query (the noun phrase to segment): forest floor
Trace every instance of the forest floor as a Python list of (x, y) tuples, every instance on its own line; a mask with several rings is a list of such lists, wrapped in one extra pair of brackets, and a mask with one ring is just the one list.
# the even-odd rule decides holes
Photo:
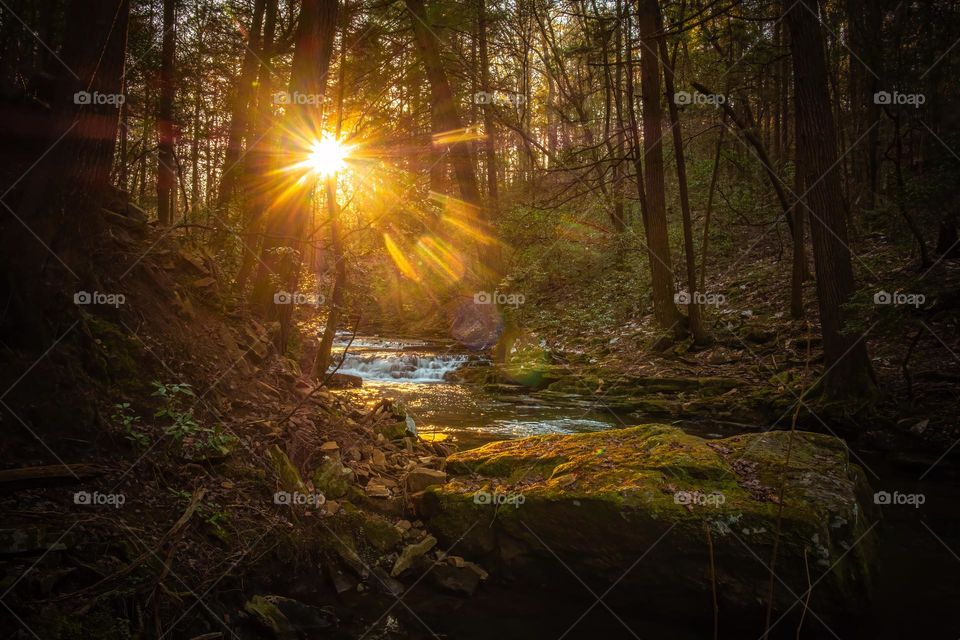
[[(122, 305), (81, 305), (61, 324), (55, 345), (40, 357), (8, 351), (1, 372), (5, 404), (16, 409), (2, 449), (20, 468), (0, 473), (0, 508), (8, 515), (0, 541), (5, 617), (44, 638), (126, 638), (143, 631), (180, 637), (260, 636), (297, 620), (298, 628), (331, 629), (332, 637), (392, 637), (390, 612), (413, 585), (426, 562), (443, 564), (448, 571), (430, 573), (416, 610), (451, 606), (451, 599), (471, 594), (488, 573), (482, 568), (439, 547), (412, 509), (411, 493), (447, 478), (441, 468), (451, 449), (409, 434), (402, 409), (384, 403), (364, 411), (303, 377), (298, 362), (273, 352), (274, 326), (239, 312), (213, 256), (154, 230), (114, 225), (98, 266), (101, 293), (124, 292)], [(715, 417), (717, 407), (756, 409), (748, 400), (759, 398), (765, 411), (726, 420), (789, 427), (790, 408), (814, 377), (807, 370), (820, 362), (814, 320), (789, 321), (782, 311), (783, 288), (772, 264), (755, 266), (750, 279), (721, 282), (732, 304), (707, 314), (714, 343), (705, 349), (678, 342), (665, 348), (660, 335), (639, 321), (574, 332), (532, 320), (524, 331), (527, 345), (547, 344), (553, 365), (595, 397), (644, 396), (663, 401), (663, 392), (632, 389), (643, 380), (723, 378), (740, 384), (698, 398), (679, 394), (681, 411)], [(940, 311), (957, 293), (960, 270), (945, 263), (935, 271), (939, 293), (917, 314), (920, 331), (907, 333), (898, 325), (874, 324), (868, 338), (885, 399), (835, 422), (831, 412), (807, 411), (804, 428), (829, 432), (854, 422), (872, 435), (868, 444), (898, 449), (908, 464), (931, 465), (956, 438), (956, 380), (941, 363), (958, 350), (955, 317)]]

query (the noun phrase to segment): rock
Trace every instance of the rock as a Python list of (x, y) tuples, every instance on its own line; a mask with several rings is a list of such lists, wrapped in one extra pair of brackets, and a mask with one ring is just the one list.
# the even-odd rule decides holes
[(456, 556), (446, 557), (446, 562), (437, 564), (428, 575), (436, 586), (442, 589), (458, 595), (472, 596), (482, 581), (488, 577), (487, 572), (477, 565)]
[(305, 487), (298, 470), (291, 462), (285, 452), (280, 449), (278, 445), (275, 444), (267, 449), (267, 455), (273, 468), (275, 474), (282, 488), (288, 492), (297, 492), (306, 493)]
[(376, 426), (375, 430), (387, 440), (398, 440), (404, 438), (407, 433), (407, 427), (405, 419), (403, 421), (383, 423)]
[(311, 637), (318, 632), (332, 627), (337, 621), (332, 612), (326, 608), (313, 607), (293, 599), (275, 595), (256, 595), (244, 605), (244, 610), (248, 613), (261, 625), (270, 631), (273, 637), (279, 640), (297, 640), (303, 636)]
[(326, 386), (330, 388), (360, 388), (363, 384), (363, 380), (361, 377), (349, 374), (339, 373), (335, 373), (328, 376)]
[(382, 450), (374, 447), (371, 451), (371, 461), (375, 466), (384, 467), (387, 465), (387, 460), (385, 455)]
[(321, 454), (334, 458), (339, 459), (340, 453), (340, 449), (338, 445), (335, 441), (326, 441), (320, 448)]
[(424, 490), (429, 486), (446, 484), (447, 476), (445, 472), (423, 467), (416, 467), (407, 473), (404, 479), (404, 484), (407, 492), (413, 494)]
[(329, 515), (333, 515), (337, 513), (340, 509), (340, 504), (335, 500), (327, 500), (325, 503), (325, 512)]
[(405, 533), (411, 529), (412, 525), (410, 521), (403, 519), (396, 523), (396, 527), (401, 533)]
[(324, 458), (320, 465), (315, 471), (312, 478), (315, 488), (328, 497), (339, 498), (347, 494), (353, 477), (352, 470), (342, 465), (337, 457), (328, 456)]
[(210, 275), (210, 271), (204, 263), (203, 259), (200, 257), (187, 252), (182, 249), (178, 254), (179, 259), (188, 266), (203, 275)]
[(353, 446), (348, 448), (344, 454), (344, 459), (348, 461), (357, 461), (361, 460), (362, 456), (359, 447)]
[(360, 582), (352, 574), (345, 571), (331, 563), (326, 564), (328, 577), (336, 592), (339, 595), (356, 589)]
[(416, 559), (421, 557), (425, 554), (437, 544), (437, 540), (433, 535), (428, 535), (419, 542), (406, 546), (401, 553), (393, 567), (390, 574), (393, 578), (398, 576), (411, 567)]
[[(620, 588), (634, 600), (685, 603), (710, 600), (710, 581), (703, 578), (711, 560), (703, 531), (710, 527), (722, 610), (760, 616), (767, 599), (768, 568), (756, 558), (770, 558), (778, 519), (780, 477), (790, 432), (781, 431), (747, 434), (719, 440), (704, 440), (670, 426), (653, 425), (572, 435), (549, 435), (493, 443), (448, 457), (445, 469), (455, 477), (443, 486), (430, 487), (417, 499), (417, 509), (429, 529), (442, 543), (475, 558), (488, 558), (511, 579), (529, 586), (554, 574), (557, 556), (588, 584), (610, 584), (624, 576)], [(773, 610), (797, 617), (793, 593), (804, 594), (808, 586), (807, 565), (816, 584), (809, 607), (829, 624), (863, 608), (868, 596), (876, 543), (877, 512), (863, 470), (851, 463), (845, 442), (825, 434), (795, 433), (783, 504), (777, 566), (778, 583)], [(655, 545), (655, 551), (643, 560), (643, 570), (623, 571)], [(664, 607), (663, 616), (678, 614)], [(478, 521), (491, 524), (472, 527)]]
[(385, 486), (382, 482), (377, 479), (371, 479), (367, 484), (365, 488), (366, 494), (367, 496), (377, 498), (389, 498), (391, 494), (389, 488)]

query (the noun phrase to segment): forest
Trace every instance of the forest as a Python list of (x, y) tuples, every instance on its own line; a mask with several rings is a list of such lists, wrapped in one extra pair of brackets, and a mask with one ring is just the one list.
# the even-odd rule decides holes
[(955, 0), (0, 0), (0, 630), (15, 640), (592, 639), (958, 639), (960, 629), (960, 115), (960, 3)]

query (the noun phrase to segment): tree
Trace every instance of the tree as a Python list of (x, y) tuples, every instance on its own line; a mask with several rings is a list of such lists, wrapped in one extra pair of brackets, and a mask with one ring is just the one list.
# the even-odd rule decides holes
[(665, 84), (676, 164), (682, 220), (685, 262), (687, 274), (689, 327), (695, 343), (703, 345), (709, 341), (703, 327), (697, 295), (697, 284), (692, 225), (683, 141), (678, 109), (675, 98), (674, 79), (674, 63), (676, 56), (676, 49), (672, 60), (669, 54), (665, 37), (662, 32), (662, 20), (658, 9), (658, 20), (660, 35), (658, 39), (659, 50), (663, 65)]
[(176, 0), (163, 0), (163, 23), (160, 80), (160, 89), (157, 120), (158, 146), (158, 169), (157, 178), (158, 218), (161, 225), (171, 225), (176, 214), (176, 174), (174, 149), (175, 129), (173, 106), (176, 89), (175, 70), (175, 26)]
[[(410, 20), (421, 61), (425, 69), (430, 86), (435, 119), (442, 132), (450, 136), (465, 129), (441, 56), (438, 41), (434, 30), (428, 26), (426, 10), (423, 0), (404, 0), (410, 15)], [(465, 203), (468, 219), (463, 222), (474, 226), (486, 234), (487, 221), (484, 215), (471, 144), (467, 139), (456, 139), (449, 143), (449, 156), (459, 188), (461, 200)], [(481, 258), (492, 256), (491, 252), (481, 252)], [(485, 267), (496, 267), (487, 259)]]
[[(1, 208), (0, 237), (3, 244), (0, 260), (8, 294), (8, 312), (22, 330), (14, 339), (33, 346), (48, 344), (45, 317), (62, 317), (62, 313), (48, 314), (49, 309), (61, 307), (63, 285), (91, 284), (97, 280), (89, 257), (102, 228), (100, 211), (109, 187), (120, 116), (129, 13), (129, 0), (91, 4), (82, 0), (71, 0), (67, 10), (67, 30), (60, 57), (69, 61), (69, 69), (62, 69), (54, 79), (50, 97), (51, 109), (35, 120), (41, 124), (41, 135), (22, 142), (28, 148), (35, 146), (36, 156), (24, 160), (13, 152), (20, 145), (8, 145), (3, 154), (12, 154), (5, 166), (14, 169), (15, 181), (4, 189), (10, 203)], [(91, 99), (96, 95), (107, 98), (103, 101)]]
[(673, 273), (669, 243), (664, 178), (664, 165), (662, 153), (662, 130), (663, 111), (661, 101), (661, 91), (657, 17), (658, 7), (655, 0), (640, 0), (637, 17), (641, 41), (641, 87), (643, 134), (643, 155), (646, 162), (645, 179), (647, 248), (651, 272), (654, 312), (658, 325), (663, 328), (680, 334), (682, 317), (675, 303)]
[(277, 317), (281, 324), (279, 346), (282, 352), (286, 345), (293, 308), (293, 304), (273, 305), (276, 285), (292, 293), (298, 288), (302, 251), (302, 239), (308, 218), (314, 181), (295, 171), (284, 174), (284, 170), (297, 163), (298, 155), (308, 155), (311, 144), (321, 140), (323, 133), (321, 112), (331, 60), (339, 6), (338, 0), (304, 0), (301, 5), (296, 35), (288, 93), (290, 97), (285, 111), (281, 137), (274, 152), (270, 180), (282, 182), (281, 188), (270, 190), (277, 195), (265, 206), (265, 233), (261, 245), (258, 273), (251, 297), (254, 306), (269, 317)]
[(845, 332), (845, 315), (842, 306), (850, 300), (855, 289), (841, 189), (835, 126), (827, 85), (827, 72), (822, 35), (816, 17), (820, 9), (816, 0), (800, 0), (787, 11), (796, 95), (797, 149), (809, 213), (826, 371), (822, 384), (826, 395), (842, 397), (871, 394), (875, 386), (873, 372), (862, 337)]

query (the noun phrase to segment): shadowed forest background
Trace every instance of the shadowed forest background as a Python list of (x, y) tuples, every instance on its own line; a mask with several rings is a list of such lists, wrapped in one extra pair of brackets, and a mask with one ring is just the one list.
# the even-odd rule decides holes
[(0, 0), (0, 511), (0, 621), (9, 638), (657, 638), (958, 638), (960, 469), (960, 271), (960, 3), (935, 0)]

